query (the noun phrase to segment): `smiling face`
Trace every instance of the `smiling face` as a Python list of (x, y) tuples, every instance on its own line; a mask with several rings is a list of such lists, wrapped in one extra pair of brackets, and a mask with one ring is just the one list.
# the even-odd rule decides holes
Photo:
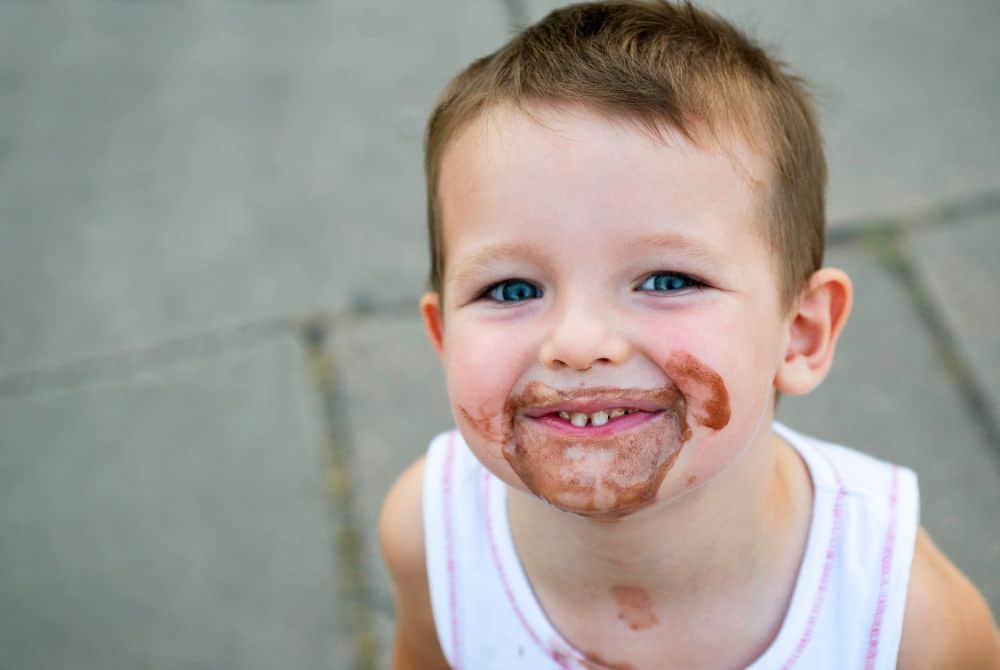
[(564, 510), (592, 517), (617, 517), (677, 496), (692, 484), (709, 480), (761, 436), (770, 415), (774, 379), (788, 343), (788, 324), (781, 312), (774, 264), (756, 217), (769, 172), (765, 160), (734, 139), (727, 152), (703, 150), (673, 134), (665, 145), (625, 123), (615, 124), (580, 108), (538, 111), (545, 125), (509, 108), (496, 108), (458, 133), (444, 155), (440, 183), (445, 263), (442, 296), (427, 294), (422, 304), (430, 335), (442, 358), (457, 426), (480, 461), (509, 485), (529, 491)]

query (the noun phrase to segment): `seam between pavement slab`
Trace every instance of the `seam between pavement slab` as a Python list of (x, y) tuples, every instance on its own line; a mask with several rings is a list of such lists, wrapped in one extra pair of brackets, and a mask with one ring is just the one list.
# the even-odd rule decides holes
[[(368, 318), (417, 314), (417, 296), (387, 299), (359, 293), (351, 297), (347, 306), (339, 310), (309, 314), (301, 318), (279, 317), (168, 338), (143, 347), (0, 373), (0, 397), (19, 394), (51, 386), (78, 387), (105, 378), (117, 378), (153, 364), (165, 364), (184, 356), (217, 354), (240, 342), (258, 342), (307, 323), (320, 324), (323, 328), (336, 327)], [(903, 232), (912, 232), (924, 227), (955, 224), (966, 218), (1000, 211), (1000, 189), (941, 202), (909, 213), (844, 221), (829, 228), (827, 232), (827, 246), (834, 247), (852, 244), (880, 236), (896, 238)], [(939, 316), (926, 316), (930, 327), (941, 324), (934, 337), (951, 337)], [(907, 276), (920, 283), (908, 265)], [(929, 305), (934, 304), (924, 292), (921, 298)], [(520, 0), (503, 0), (516, 5)]]
[(902, 238), (904, 230), (909, 231), (909, 226), (888, 225), (869, 229), (861, 240), (875, 253), (879, 262), (901, 285), (908, 296), (931, 339), (935, 350), (956, 387), (964, 405), (975, 425), (991, 446), (993, 455), (1000, 458), (1000, 426), (991, 409), (987, 394), (980, 386), (972, 372), (970, 365), (955, 345), (956, 339), (916, 270)]
[(949, 199), (907, 212), (856, 219), (845, 219), (827, 228), (826, 244), (834, 246), (856, 242), (865, 238), (875, 231), (913, 232), (926, 227), (959, 223), (965, 219), (991, 213), (1000, 212), (1000, 190), (990, 190)]
[(334, 543), (338, 558), (336, 562), (340, 599), (338, 607), (346, 626), (346, 637), (352, 646), (353, 667), (359, 670), (375, 670), (378, 651), (369, 585), (371, 580), (363, 556), (363, 538), (357, 515), (348, 418), (345, 414), (346, 403), (343, 390), (327, 348), (328, 326), (320, 320), (301, 324), (300, 331), (307, 354), (309, 372), (321, 401), (324, 427), (325, 454), (328, 464), (326, 479), (332, 507)]
[(254, 344), (301, 329), (308, 323), (320, 323), (323, 327), (338, 326), (370, 315), (381, 316), (416, 314), (417, 298), (373, 301), (365, 297), (356, 297), (347, 309), (307, 316), (300, 319), (277, 317), (167, 338), (144, 346), (0, 373), (0, 397), (23, 394), (48, 388), (70, 389), (131, 376), (137, 371), (160, 365), (168, 365), (182, 359), (219, 355), (235, 347)]
[(182, 359), (215, 356), (237, 347), (255, 344), (291, 332), (290, 320), (275, 318), (204, 331), (194, 334), (171, 337), (145, 346), (18, 370), (0, 374), (0, 396), (17, 395), (50, 388), (70, 389), (131, 376), (138, 371), (161, 365), (165, 366)]

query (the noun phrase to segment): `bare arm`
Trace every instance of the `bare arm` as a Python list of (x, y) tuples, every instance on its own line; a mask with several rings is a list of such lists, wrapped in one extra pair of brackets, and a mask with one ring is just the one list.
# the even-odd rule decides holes
[(904, 616), (903, 627), (897, 667), (903, 670), (931, 670), (957, 668), (972, 670), (1000, 670), (1000, 638), (987, 603), (975, 587), (934, 544), (922, 526), (918, 531)]
[(384, 501), (379, 522), (379, 534), (383, 558), (393, 579), (396, 620), (392, 667), (396, 670), (436, 670), (449, 668), (438, 641), (431, 606), (425, 559), (424, 536), (422, 509), (422, 489), (424, 462), (423, 457), (405, 471), (395, 483)]

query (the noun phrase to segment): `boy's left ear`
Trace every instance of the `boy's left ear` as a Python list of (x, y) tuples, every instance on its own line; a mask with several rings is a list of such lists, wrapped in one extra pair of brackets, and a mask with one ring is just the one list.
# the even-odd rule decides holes
[(847, 274), (837, 268), (822, 268), (814, 273), (800, 295), (791, 315), (784, 358), (775, 375), (774, 386), (779, 392), (791, 394), (804, 394), (814, 389), (825, 377), (831, 366), (838, 338), (846, 322), (851, 309), (853, 293), (852, 284)]

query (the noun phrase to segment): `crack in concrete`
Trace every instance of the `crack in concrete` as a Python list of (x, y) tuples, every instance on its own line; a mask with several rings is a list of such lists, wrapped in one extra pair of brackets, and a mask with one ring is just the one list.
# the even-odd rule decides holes
[(302, 323), (300, 330), (308, 361), (308, 370), (321, 401), (324, 429), (325, 453), (328, 463), (326, 477), (332, 510), (334, 544), (338, 559), (336, 563), (340, 594), (339, 609), (346, 622), (346, 634), (351, 645), (352, 667), (358, 670), (375, 670), (378, 656), (378, 642), (375, 630), (373, 600), (369, 586), (370, 580), (363, 553), (363, 535), (357, 512), (348, 423), (344, 393), (327, 348), (328, 326), (321, 321)]
[(834, 246), (858, 242), (873, 232), (880, 232), (904, 230), (914, 231), (933, 226), (957, 224), (964, 220), (987, 214), (1000, 212), (1000, 190), (989, 190), (973, 194), (947, 199), (913, 210), (892, 215), (847, 219), (829, 226), (826, 235), (827, 245)]
[(956, 339), (942, 314), (924, 284), (902, 241), (903, 232), (898, 226), (869, 229), (862, 242), (874, 252), (878, 261), (902, 286), (930, 337), (934, 348), (948, 374), (957, 388), (963, 405), (970, 415), (972, 420), (993, 450), (994, 456), (1000, 456), (1000, 425), (992, 410), (988, 396), (972, 372), (972, 368), (956, 345)]
[(170, 337), (146, 346), (17, 370), (0, 374), (0, 396), (19, 395), (57, 386), (65, 390), (125, 379), (159, 366), (166, 367), (182, 360), (216, 356), (240, 347), (248, 347), (291, 331), (291, 323), (284, 319), (271, 319), (245, 323), (232, 327), (215, 329), (194, 334)]
[(307, 323), (319, 323), (326, 327), (342, 327), (373, 317), (417, 315), (416, 298), (373, 302), (354, 302), (345, 309), (323, 313), (316, 313), (300, 318), (281, 317), (248, 322), (228, 327), (221, 327), (197, 333), (170, 337), (144, 346), (20, 369), (0, 373), (0, 396), (19, 395), (57, 386), (66, 389), (79, 388), (99, 383), (125, 379), (156, 365), (168, 366), (182, 359), (217, 356), (237, 346), (250, 345), (300, 329)]

